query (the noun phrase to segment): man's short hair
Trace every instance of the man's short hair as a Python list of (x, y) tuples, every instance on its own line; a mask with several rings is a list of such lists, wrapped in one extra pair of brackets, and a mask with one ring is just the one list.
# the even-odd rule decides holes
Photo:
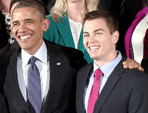
[(101, 19), (102, 19), (106, 21), (107, 26), (110, 31), (111, 35), (112, 34), (116, 31), (119, 31), (119, 28), (118, 21), (114, 15), (107, 11), (102, 11), (97, 10), (90, 12), (86, 13), (86, 14), (83, 20), (83, 23), (82, 23), (84, 27), (84, 23), (88, 20)]
[(32, 7), (36, 8), (42, 15), (44, 19), (46, 16), (46, 14), (43, 2), (40, 0), (12, 0), (10, 4), (10, 11), (11, 13), (11, 9), (13, 5), (14, 4), (18, 2), (18, 3), (13, 10), (19, 8), (28, 7)]

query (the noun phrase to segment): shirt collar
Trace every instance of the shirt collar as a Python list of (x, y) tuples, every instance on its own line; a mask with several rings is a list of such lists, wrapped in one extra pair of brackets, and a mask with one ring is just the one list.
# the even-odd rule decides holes
[[(43, 40), (43, 43), (39, 49), (33, 56), (35, 56), (37, 58), (42, 62), (46, 64), (47, 62), (47, 48), (45, 43)], [(22, 58), (21, 56), (22, 60), (23, 64), (22, 63), (23, 67), (27, 66), (28, 62), (32, 55), (28, 54), (25, 50), (21, 49), (21, 54)]]
[(100, 68), (104, 75), (104, 77), (107, 77), (107, 79), (117, 65), (121, 60), (122, 59), (122, 55), (121, 55), (120, 51), (117, 51), (117, 57), (113, 60), (109, 62), (101, 67), (99, 67), (94, 61), (93, 66), (94, 67), (93, 70), (94, 73), (96, 69), (97, 70), (99, 68)]

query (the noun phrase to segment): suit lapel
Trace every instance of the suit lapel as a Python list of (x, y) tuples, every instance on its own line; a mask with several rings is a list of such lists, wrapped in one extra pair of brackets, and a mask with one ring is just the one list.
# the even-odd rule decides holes
[(77, 104), (76, 102), (77, 106), (76, 104), (77, 108), (78, 110), (79, 108), (79, 112), (84, 113), (85, 112), (84, 101), (85, 88), (88, 83), (88, 79), (91, 73), (92, 67), (93, 67), (93, 63), (89, 64), (88, 64), (86, 68), (84, 69), (86, 70), (81, 71), (83, 72), (78, 74), (77, 83), (78, 84), (77, 87), (78, 85), (77, 90), (77, 102), (76, 100)]
[[(29, 110), (25, 101), (20, 90), (17, 76), (17, 60), (18, 52), (15, 52), (11, 59), (10, 64), (8, 67), (8, 71), (9, 70), (7, 74), (9, 82), (9, 89), (10, 87), (9, 91), (12, 92), (8, 95), (13, 95), (12, 102), (16, 101), (15, 102), (15, 105), (18, 106), (20, 106), (21, 109), (24, 109), (24, 111), (29, 112)], [(12, 90), (11, 88), (12, 86)]]
[[(63, 76), (59, 76), (62, 75), (61, 71), (58, 71), (64, 69), (63, 64), (65, 63), (62, 59), (62, 57), (59, 57), (57, 54), (61, 51), (54, 51), (57, 50), (53, 48), (52, 45), (53, 44), (47, 44), (47, 42), (45, 41), (47, 48), (49, 56), (50, 73), (50, 80), (49, 89), (46, 100), (43, 106), (42, 112), (41, 113), (49, 112), (49, 113), (55, 110), (53, 109), (56, 109), (57, 105), (57, 103), (55, 103), (56, 99), (58, 99), (58, 92), (60, 92), (60, 84), (63, 79)], [(50, 105), (50, 110), (49, 108)]]
[[(56, 100), (57, 93), (56, 95), (57, 91), (57, 88), (55, 83), (58, 83), (58, 80), (59, 76), (57, 75), (60, 75), (59, 71), (56, 70), (58, 70), (58, 66), (56, 64), (59, 60), (55, 58), (50, 54), (50, 80), (49, 89), (45, 103), (44, 102), (42, 113), (45, 113), (45, 111), (48, 112), (46, 111), (50, 112), (54, 110), (52, 109), (54, 109), (56, 105), (55, 104), (57, 103), (54, 103), (55, 98)], [(50, 105), (50, 110), (49, 108)]]
[(75, 48), (75, 47), (72, 34), (71, 31), (69, 22), (67, 14), (66, 14), (63, 20), (62, 21), (57, 23), (57, 25), (58, 31), (61, 36), (62, 39), (64, 43), (64, 46), (69, 47)]
[(99, 94), (99, 99), (97, 101), (95, 105), (94, 112), (95, 113), (101, 112), (100, 111), (103, 105), (107, 99), (114, 88), (116, 84), (117, 84), (120, 79), (120, 74), (123, 73), (124, 70), (123, 67), (122, 63), (125, 59), (126, 58), (122, 58), (122, 59), (111, 74), (106, 83), (100, 95)]

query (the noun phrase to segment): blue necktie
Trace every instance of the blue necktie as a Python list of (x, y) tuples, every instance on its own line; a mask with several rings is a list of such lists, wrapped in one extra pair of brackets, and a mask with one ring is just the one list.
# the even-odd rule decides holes
[(28, 72), (28, 104), (31, 111), (31, 113), (40, 113), (42, 104), (41, 93), (41, 87), (40, 74), (38, 69), (36, 65), (35, 66), (35, 62), (37, 59), (36, 57), (32, 56), (29, 61), (28, 64), (29, 62), (30, 66)]

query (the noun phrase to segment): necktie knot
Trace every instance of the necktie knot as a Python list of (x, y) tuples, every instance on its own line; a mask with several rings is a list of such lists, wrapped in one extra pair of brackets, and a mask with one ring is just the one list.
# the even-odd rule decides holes
[(32, 56), (29, 61), (28, 64), (30, 64), (34, 65), (36, 60), (37, 60), (37, 58), (33, 56)]
[(36, 57), (32, 56), (29, 61), (28, 64), (32, 64), (31, 65), (32, 70), (34, 70), (36, 67), (35, 63), (37, 59)]
[(100, 68), (96, 70), (95, 73), (95, 77), (101, 77), (103, 74), (101, 70), (100, 69)]

